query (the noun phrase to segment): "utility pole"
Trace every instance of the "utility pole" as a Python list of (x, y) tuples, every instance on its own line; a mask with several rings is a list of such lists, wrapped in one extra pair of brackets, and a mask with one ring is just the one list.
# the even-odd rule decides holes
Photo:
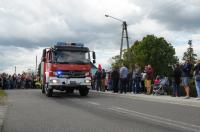
[(15, 67), (15, 75), (16, 73), (16, 65)]
[(129, 46), (129, 42), (128, 38), (129, 40), (128, 34), (127, 25), (126, 21), (121, 20), (117, 18), (107, 15), (104, 16), (109, 17), (118, 21), (122, 22), (122, 34), (121, 39), (120, 54), (120, 59), (122, 59), (122, 53), (123, 47), (124, 39), (126, 39), (127, 47), (128, 57), (128, 61), (130, 61), (130, 56), (131, 58), (130, 53)]
[(37, 54), (36, 57), (36, 61), (35, 72), (37, 75)]
[(122, 56), (123, 44), (124, 41), (122, 40), (126, 39), (127, 47), (127, 51), (128, 49), (127, 53), (128, 51), (128, 60), (130, 60), (130, 56), (129, 47), (129, 42), (128, 38), (129, 40), (128, 36), (127, 25), (126, 21), (123, 21), (122, 27), (122, 31), (121, 42), (120, 55), (120, 59), (122, 59)]

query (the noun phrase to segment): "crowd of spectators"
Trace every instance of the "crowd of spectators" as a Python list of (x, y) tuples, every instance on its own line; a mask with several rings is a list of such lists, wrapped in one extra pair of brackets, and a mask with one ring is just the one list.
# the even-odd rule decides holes
[(6, 73), (2, 73), (1, 75), (0, 73), (0, 87), (3, 89), (23, 89), (36, 88), (37, 76), (35, 76), (31, 74), (24, 73), (22, 74), (16, 74), (10, 75)]
[[(124, 65), (123, 66), (114, 68), (111, 72), (107, 73), (105, 71), (105, 70), (100, 67), (98, 67), (98, 69), (96, 73), (93, 77), (93, 89), (97, 90), (98, 91), (102, 91), (109, 90), (114, 92), (115, 93), (124, 93), (131, 92), (135, 94), (142, 93), (144, 93), (148, 95), (154, 93), (154, 86), (160, 86), (161, 82), (164, 82), (163, 86), (164, 90), (163, 94), (167, 94), (168, 89), (167, 88), (171, 87), (172, 91), (171, 96), (173, 97), (177, 97), (184, 96), (180, 94), (180, 90), (183, 86), (183, 89), (185, 93), (185, 99), (191, 98), (190, 97), (190, 90), (191, 90), (189, 82), (191, 79), (191, 73), (193, 73), (193, 78), (195, 82), (195, 86), (197, 94), (197, 100), (200, 100), (200, 60), (198, 60), (196, 65), (193, 66), (187, 59), (184, 64), (177, 64), (172, 66), (172, 70), (173, 70), (172, 76), (170, 76), (171, 81), (169, 81), (167, 77), (160, 75), (154, 75), (154, 70), (150, 64), (147, 65), (143, 68), (140, 67), (140, 65), (136, 64), (130, 69), (128, 69), (128, 66)], [(106, 74), (108, 76), (106, 80), (107, 83), (105, 87), (105, 82)], [(170, 85), (169, 82), (173, 82)]]

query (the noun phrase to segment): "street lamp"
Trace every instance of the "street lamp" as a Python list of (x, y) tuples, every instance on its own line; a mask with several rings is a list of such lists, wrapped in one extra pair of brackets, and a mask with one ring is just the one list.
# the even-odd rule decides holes
[(121, 40), (120, 55), (120, 59), (122, 59), (122, 53), (123, 43), (124, 37), (126, 39), (128, 52), (128, 60), (130, 60), (130, 55), (129, 46), (128, 33), (127, 29), (127, 25), (126, 21), (124, 21), (120, 19), (114, 17), (106, 14), (105, 17), (109, 17), (120, 22), (122, 22), (122, 33)]

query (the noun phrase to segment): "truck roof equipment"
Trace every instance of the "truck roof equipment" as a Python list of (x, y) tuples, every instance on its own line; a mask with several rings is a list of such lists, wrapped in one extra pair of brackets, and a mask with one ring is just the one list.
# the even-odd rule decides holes
[(82, 43), (72, 43), (60, 42), (56, 42), (58, 43), (54, 46), (57, 47), (84, 47), (84, 44)]

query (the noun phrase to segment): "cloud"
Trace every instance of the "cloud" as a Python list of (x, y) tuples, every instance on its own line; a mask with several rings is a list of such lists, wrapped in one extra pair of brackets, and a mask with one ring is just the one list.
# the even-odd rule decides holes
[(14, 73), (14, 69), (15, 65), (17, 68), (17, 72), (20, 73), (25, 70), (30, 69), (35, 70), (36, 56), (38, 56), (38, 62), (40, 61), (40, 57), (42, 53), (42, 48), (34, 49), (35, 50), (31, 49), (22, 48), (11, 46), (0, 46), (1, 52), (0, 56), (1, 60), (0, 71), (3, 72)]
[(0, 24), (2, 27), (0, 30), (0, 45), (11, 45), (20, 47), (33, 48), (43, 46), (49, 46), (50, 43), (54, 43), (57, 41), (67, 41), (72, 42), (81, 41), (87, 43), (94, 41), (97, 39), (101, 39), (103, 40), (109, 38), (115, 40), (115, 36), (114, 33), (121, 32), (121, 24), (112, 20), (108, 21), (103, 14), (112, 12), (113, 15), (124, 16), (128, 18), (133, 12), (140, 12), (140, 8), (135, 6), (134, 3), (131, 3), (127, 0), (122, 3), (120, 0), (112, 1), (108, 1), (104, 0), (100, 1), (96, 0), (92, 1), (86, 0), (82, 1), (76, 0), (71, 1), (67, 0), (59, 0), (59, 2), (55, 0), (14, 0), (13, 2), (9, 2), (5, 0), (1, 0), (0, 3), (0, 18), (1, 16)]
[(156, 4), (152, 6), (153, 10), (151, 10), (149, 14), (149, 18), (154, 19), (165, 25), (171, 30), (176, 31), (180, 31), (180, 30), (184, 31), (195, 32), (199, 32), (200, 26), (200, 22), (199, 24), (200, 18), (200, 17), (196, 17), (200, 15), (200, 5), (199, 0), (188, 1), (186, 0), (166, 0), (164, 1), (160, 1)]
[(141, 40), (146, 34), (155, 34), (156, 36), (163, 37), (176, 48), (177, 55), (181, 57), (186, 44), (189, 39), (193, 40), (195, 50), (199, 55), (198, 45), (200, 42), (199, 35), (200, 37), (200, 4), (198, 0), (189, 1), (185, 0), (148, 0), (150, 1), (142, 0), (92, 0), (58, 0), (13, 0), (10, 2), (7, 0), (0, 0), (0, 48), (2, 52), (0, 52), (0, 57), (3, 58), (0, 64), (0, 71), (13, 71), (13, 67), (16, 66), (22, 70), (26, 67), (30, 67), (34, 68), (35, 62), (35, 55), (40, 56), (41, 52), (44, 47), (49, 47), (59, 41), (76, 42), (82, 42), (92, 50), (97, 51), (97, 62), (107, 66), (109, 62), (109, 58), (119, 53), (122, 26), (121, 23), (110, 18), (107, 18), (103, 15), (108, 14), (128, 22), (128, 28), (130, 45), (137, 39)]

